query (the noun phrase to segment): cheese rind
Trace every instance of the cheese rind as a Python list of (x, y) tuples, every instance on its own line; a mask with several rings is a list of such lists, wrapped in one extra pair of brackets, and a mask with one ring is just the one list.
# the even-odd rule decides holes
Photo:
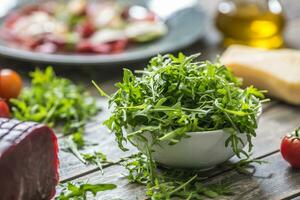
[(258, 88), (268, 90), (268, 95), (272, 96), (292, 104), (300, 105), (300, 51), (287, 49), (275, 50), (266, 50), (237, 45), (233, 45), (225, 51), (220, 59), (221, 63), (232, 69), (234, 74), (239, 77), (242, 77), (244, 81), (244, 85), (253, 85)]

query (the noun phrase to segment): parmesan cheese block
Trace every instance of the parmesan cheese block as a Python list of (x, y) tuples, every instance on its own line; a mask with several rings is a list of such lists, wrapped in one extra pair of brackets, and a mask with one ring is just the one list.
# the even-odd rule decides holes
[(242, 77), (245, 85), (253, 85), (258, 88), (268, 90), (268, 95), (282, 100), (292, 104), (300, 105), (300, 51), (288, 49), (272, 50), (265, 50), (237, 45), (233, 45), (224, 52), (220, 60), (225, 65), (232, 69), (234, 74), (239, 77)]

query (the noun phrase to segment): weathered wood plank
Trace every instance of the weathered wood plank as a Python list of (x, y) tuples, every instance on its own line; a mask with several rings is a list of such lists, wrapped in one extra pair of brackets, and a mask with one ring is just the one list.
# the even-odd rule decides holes
[[(291, 110), (291, 107), (286, 105), (279, 105), (272, 108), (267, 112), (263, 114), (261, 118), (259, 123), (258, 136), (253, 142), (255, 146), (254, 151), (254, 157), (259, 157), (273, 152), (278, 150), (280, 139), (285, 133), (292, 130), (300, 124), (300, 110), (296, 108)], [(99, 145), (91, 147), (88, 151), (99, 150), (107, 154), (109, 160), (118, 161), (121, 157), (128, 156), (137, 151), (133, 148), (128, 152), (123, 152), (119, 150), (115, 141), (114, 140), (114, 135), (112, 134), (104, 127), (100, 123), (95, 126), (92, 126), (88, 128), (86, 137), (89, 141), (93, 141), (99, 143)], [(61, 180), (63, 181), (78, 177), (81, 174), (85, 174), (96, 170), (98, 169), (92, 166), (87, 167), (83, 164), (76, 158), (68, 153), (62, 152), (60, 153), (61, 163)], [(288, 121), (287, 123), (281, 124), (280, 121), (283, 120)]]
[(283, 136), (289, 132), (293, 131), (295, 129), (300, 126), (300, 108), (298, 107), (288, 105), (284, 104), (280, 104), (272, 108), (262, 116), (259, 122), (259, 126), (257, 132), (257, 137), (253, 139), (254, 147), (254, 157), (257, 157), (271, 153), (279, 149), (280, 142)]
[[(124, 152), (119, 149), (115, 139), (114, 135), (109, 132), (105, 127), (101, 126), (94, 126), (94, 128), (89, 130), (87, 137), (89, 141), (93, 142), (97, 142), (99, 144), (92, 146), (88, 149), (83, 151), (84, 153), (96, 151), (100, 151), (105, 154), (106, 154), (109, 161), (116, 162), (122, 157), (127, 157), (137, 151), (133, 148), (130, 149), (131, 151)], [(95, 171), (97, 168), (94, 166), (86, 166), (82, 163), (74, 156), (68, 152), (60, 151), (59, 157), (60, 159), (60, 167), (61, 181), (69, 180), (81, 174), (84, 174), (91, 171)]]
[[(84, 153), (96, 151), (100, 151), (107, 155), (107, 158), (109, 161), (116, 162), (122, 157), (126, 157), (136, 152), (136, 150), (129, 145), (130, 151), (126, 152), (121, 151), (118, 147), (117, 143), (115, 140), (115, 136), (104, 126), (102, 124), (103, 121), (108, 118), (109, 112), (107, 108), (107, 101), (103, 99), (99, 99), (98, 103), (102, 110), (96, 117), (94, 117), (91, 123), (87, 124), (85, 132), (85, 139), (89, 142), (97, 144), (92, 146), (87, 149), (83, 151)], [(60, 162), (60, 176), (62, 181), (74, 178), (81, 174), (85, 174), (97, 170), (94, 166), (86, 166), (82, 163), (73, 155), (67, 152), (61, 150), (59, 154)], [(64, 142), (63, 138), (59, 138), (59, 145), (61, 149), (64, 147)]]
[(300, 200), (300, 187), (297, 191), (296, 189), (296, 193), (292, 194), (288, 194), (287, 196), (282, 198), (281, 200)]
[(283, 200), (291, 200), (289, 199), (294, 200), (300, 200), (300, 190), (299, 193), (298, 193), (294, 196), (290, 198), (288, 197)]
[[(300, 124), (300, 110), (298, 108), (282, 104), (274, 107), (264, 114), (263, 115), (259, 123), (258, 136), (254, 141), (254, 156), (259, 157), (257, 156), (267, 155), (278, 150), (281, 138), (286, 132), (291, 131)], [(144, 187), (138, 186), (134, 184), (129, 184), (127, 180), (121, 175), (126, 173), (122, 166), (117, 165), (111, 166), (105, 169), (105, 175), (103, 176), (98, 172), (92, 173), (96, 169), (92, 167), (88, 168), (75, 162), (62, 168), (64, 171), (63, 177), (68, 177), (74, 178), (77, 176), (85, 175), (86, 173), (91, 173), (78, 179), (76, 180), (88, 180), (92, 182), (112, 182), (118, 184), (118, 189), (108, 192), (103, 192), (97, 199), (145, 199)], [(261, 193), (266, 190), (274, 190), (266, 188), (269, 184), (271, 186), (273, 181), (279, 182), (277, 185), (271, 187), (281, 187), (279, 184), (288, 184), (284, 182), (280, 182), (279, 178), (273, 179), (272, 177), (271, 181), (263, 182), (262, 190), (260, 185), (255, 183), (260, 183), (261, 179), (257, 179), (254, 177), (247, 177), (244, 181), (249, 182), (252, 189), (256, 191), (255, 195), (267, 195), (267, 193)], [(265, 165), (257, 167), (257, 173), (267, 172), (271, 170), (268, 169), (277, 170), (277, 165), (279, 170), (283, 170), (283, 166), (288, 166), (281, 160), (279, 153), (275, 153), (276, 154), (266, 158), (268, 160), (272, 157), (270, 165)], [(218, 169), (210, 174), (210, 176), (214, 176), (213, 181), (221, 179), (224, 176), (230, 179), (236, 180), (235, 176), (239, 177), (242, 176), (233, 171), (229, 171), (228, 173), (222, 173), (222, 169)], [(112, 145), (109, 147), (113, 148), (113, 144), (117, 148), (116, 144), (113, 143), (113, 136), (107, 132), (105, 134), (105, 129), (95, 126), (95, 131), (103, 129), (103, 134), (97, 134), (97, 136), (102, 135), (104, 140), (107, 138), (112, 141), (105, 144), (107, 145)], [(282, 198), (287, 197), (283, 195), (293, 194), (298, 191), (294, 188), (293, 189), (281, 194)], [(281, 175), (282, 171), (276, 172), (276, 176)], [(248, 199), (248, 190), (245, 190), (245, 194)], [(106, 149), (109, 155), (112, 152), (108, 149)], [(66, 157), (70, 160), (70, 155)], [(273, 159), (274, 155), (278, 159)], [(254, 183), (248, 181), (255, 180)], [(118, 157), (117, 152), (114, 156)], [(278, 160), (280, 160), (279, 165), (277, 164)], [(94, 137), (94, 133), (90, 136)], [(240, 187), (238, 190), (242, 191)], [(283, 185), (282, 188), (286, 188)]]
[[(300, 170), (292, 170), (288, 165), (281, 157), (280, 152), (263, 159), (269, 163), (257, 166), (255, 166), (255, 172), (253, 176), (240, 174), (236, 171), (232, 171), (215, 177), (211, 180), (206, 181), (207, 184), (210, 184), (224, 182), (228, 183), (232, 188), (235, 195), (227, 197), (223, 196), (216, 199), (247, 200), (262, 200), (271, 199), (278, 200), (286, 197), (299, 191), (300, 185)], [(144, 186), (133, 184), (129, 184), (123, 174), (127, 173), (125, 169), (122, 166), (117, 165), (106, 168), (106, 172), (103, 177), (99, 172), (93, 173), (78, 179), (79, 180), (88, 180), (92, 183), (114, 183), (119, 187), (112, 191), (99, 193), (96, 199), (124, 199), (128, 200), (141, 199), (145, 199)]]
[[(228, 173), (214, 178), (208, 183), (215, 183), (227, 181), (232, 186), (234, 191), (236, 192), (235, 196), (226, 199), (232, 199), (255, 200), (278, 199), (278, 200), (291, 195), (299, 191), (300, 185), (300, 170), (293, 170), (281, 157), (280, 152), (270, 156), (265, 159), (263, 159), (269, 163), (261, 165), (255, 167), (255, 172), (253, 176), (242, 175), (237, 173), (236, 171), (232, 171)], [(218, 199), (225, 199), (222, 197)]]
[[(104, 200), (112, 199), (133, 200), (137, 200), (146, 199), (144, 187), (140, 185), (134, 184), (129, 183), (126, 177), (125, 176), (127, 173), (126, 169), (119, 165), (115, 165), (106, 169), (106, 170), (103, 176), (100, 172), (98, 172), (92, 173), (86, 176), (81, 177), (75, 180), (78, 181), (84, 181), (88, 180), (89, 182), (94, 184), (101, 183), (112, 183), (117, 185), (117, 188), (113, 190), (105, 192), (103, 192), (95, 198), (88, 198), (91, 199), (99, 199)], [(59, 192), (60, 188), (58, 188)]]

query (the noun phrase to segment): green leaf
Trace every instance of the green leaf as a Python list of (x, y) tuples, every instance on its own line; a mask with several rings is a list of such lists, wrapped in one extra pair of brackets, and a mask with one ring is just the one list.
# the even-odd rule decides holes
[(68, 135), (73, 134), (73, 140), (78, 147), (78, 148), (82, 148), (84, 144), (84, 141), (82, 137), (83, 129), (84, 124), (94, 115), (100, 110), (96, 105), (95, 100), (80, 86), (76, 85), (69, 80), (61, 77), (56, 76), (52, 67), (47, 67), (44, 71), (37, 69), (29, 74), (32, 78), (30, 88), (24, 88), (19, 98), (10, 100), (12, 108), (12, 113), (14, 117), (22, 121), (34, 121), (47, 124), (52, 127), (62, 126), (63, 134)]
[(169, 140), (173, 138), (178, 134), (181, 133), (186, 133), (184, 132), (188, 129), (185, 127), (181, 127), (183, 128), (179, 128), (172, 131), (168, 133), (167, 133), (162, 137), (157, 140), (163, 141), (168, 140)]
[(97, 85), (95, 81), (92, 81), (92, 83), (96, 88), (101, 96), (108, 97), (110, 96), (108, 95)]
[[(184, 199), (200, 199), (202, 195), (213, 198), (221, 194), (213, 188), (204, 186), (198, 189), (194, 186), (197, 180), (187, 181), (196, 174), (185, 175), (180, 181), (177, 177), (170, 179), (164, 173), (160, 173), (153, 158), (153, 145), (158, 145), (167, 140), (171, 146), (187, 137), (187, 132), (219, 130), (228, 130), (228, 137), (224, 145), (232, 148), (233, 152), (242, 159), (248, 159), (253, 145), (252, 141), (257, 127), (257, 117), (260, 111), (264, 91), (260, 91), (253, 87), (241, 88), (241, 80), (234, 76), (230, 70), (219, 62), (213, 63), (206, 61), (198, 61), (199, 54), (189, 56), (179, 53), (177, 57), (170, 54), (153, 57), (146, 68), (135, 73), (125, 68), (122, 82), (116, 84), (117, 90), (113, 95), (109, 96), (109, 106), (112, 111), (110, 117), (104, 123), (115, 135), (120, 148), (127, 151), (124, 145), (129, 141), (135, 145), (141, 143), (145, 148), (146, 155), (137, 157), (135, 162), (124, 164), (129, 172), (129, 181), (147, 184), (147, 195), (154, 199), (170, 199), (175, 196)], [(249, 148), (244, 150), (244, 135), (249, 142)]]
[(68, 182), (67, 184), (63, 185), (63, 187), (62, 192), (54, 199), (59, 200), (83, 200), (87, 199), (87, 196), (89, 192), (96, 196), (98, 192), (99, 192), (116, 189), (114, 188), (118, 187), (114, 184), (98, 184), (80, 183), (76, 183)]
[(117, 186), (114, 184), (94, 184), (96, 185), (90, 184), (85, 184), (81, 186), (81, 189), (85, 191), (89, 191), (93, 193), (94, 195), (95, 196), (98, 192), (103, 191), (115, 189)]

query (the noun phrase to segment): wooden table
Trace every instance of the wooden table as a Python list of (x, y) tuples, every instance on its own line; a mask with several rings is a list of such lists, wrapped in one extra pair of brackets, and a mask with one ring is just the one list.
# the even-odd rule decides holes
[[(254, 140), (254, 146), (253, 157), (269, 162), (261, 165), (255, 165), (255, 172), (252, 176), (241, 174), (234, 170), (220, 167), (205, 173), (206, 178), (204, 183), (211, 183), (226, 182), (230, 184), (235, 192), (234, 196), (222, 197), (217, 199), (234, 199), (238, 200), (243, 199), (263, 200), (270, 199), (296, 199), (300, 194), (300, 170), (294, 170), (289, 167), (287, 163), (283, 160), (279, 151), (280, 142), (283, 135), (293, 130), (300, 125), (300, 108), (273, 101), (272, 103), (265, 105), (263, 113), (259, 122), (258, 135)], [(91, 183), (113, 183), (117, 185), (117, 189), (110, 191), (97, 194), (96, 199), (107, 200), (111, 199), (138, 200), (146, 199), (144, 186), (128, 183), (125, 176), (127, 172), (120, 164), (104, 165), (104, 175), (94, 166), (85, 166), (76, 158), (68, 153), (61, 151), (60, 156), (61, 165), (60, 168), (61, 182), (65, 182), (70, 180), (79, 181), (87, 181)], [(108, 115), (106, 100), (99, 99), (99, 105), (104, 109), (94, 120), (86, 125), (86, 139), (100, 144), (86, 151), (99, 150), (106, 154), (108, 159), (115, 162), (119, 161), (121, 157), (126, 157), (138, 151), (132, 147), (129, 152), (122, 152), (118, 147), (113, 134), (108, 131), (101, 123)]]
[[(287, 163), (282, 158), (279, 151), (280, 142), (283, 135), (293, 130), (300, 125), (300, 108), (275, 101), (266, 105), (259, 123), (258, 134), (254, 141), (254, 146), (253, 157), (262, 159), (269, 163), (255, 166), (255, 173), (251, 176), (243, 175), (233, 170), (219, 168), (208, 173), (206, 183), (226, 181), (233, 187), (235, 192), (234, 196), (224, 197), (218, 199), (234, 199), (238, 200), (243, 199), (263, 200), (270, 199), (300, 199), (300, 171), (291, 169)], [(71, 180), (77, 181), (82, 180), (87, 180), (93, 183), (113, 183), (117, 185), (117, 189), (110, 191), (101, 193), (95, 198), (104, 200), (113, 199), (135, 200), (146, 199), (144, 186), (134, 184), (130, 184), (124, 176), (127, 172), (123, 167), (118, 164), (104, 166), (104, 176), (93, 166), (85, 166), (73, 156), (64, 152), (60, 152), (61, 164), (61, 181), (64, 182)], [(86, 139), (99, 142), (98, 146), (92, 148), (104, 152), (110, 160), (117, 162), (120, 158), (125, 157), (137, 152), (137, 149), (131, 148), (129, 152), (122, 152), (117, 146), (113, 136), (101, 123), (108, 115), (106, 101), (102, 99), (98, 101), (104, 110), (91, 122), (86, 127)], [(300, 48), (300, 39), (297, 37), (300, 32), (300, 13), (300, 4), (294, 0), (289, 0), (284, 2), (290, 22), (287, 28), (286, 37), (287, 45), (297, 48)], [(206, 39), (195, 44), (184, 51), (189, 53), (198, 52), (204, 52), (203, 58), (208, 59), (214, 59), (216, 55), (222, 51), (218, 45), (220, 38), (212, 24), (208, 28), (209, 35)], [(203, 0), (199, 3), (208, 10), (208, 13), (213, 13), (217, 1), (211, 0)], [(113, 81), (121, 79), (119, 75), (111, 79), (101, 83), (108, 91), (111, 87)], [(214, 16), (210, 15), (211, 19)]]
[[(253, 176), (242, 175), (233, 170), (222, 168), (218, 168), (209, 172), (204, 183), (210, 183), (224, 181), (229, 182), (236, 193), (232, 196), (218, 198), (221, 199), (251, 199), (255, 200), (278, 199), (289, 199), (300, 200), (300, 171), (291, 169), (288, 165), (282, 158), (279, 151), (280, 142), (283, 135), (293, 130), (300, 125), (300, 107), (291, 106), (277, 101), (273, 101), (265, 106), (263, 113), (259, 122), (258, 135), (254, 141), (254, 146), (253, 157), (261, 159), (269, 163), (255, 166), (255, 172)], [(61, 182), (74, 181), (88, 181), (92, 183), (113, 183), (117, 185), (117, 189), (111, 191), (99, 193), (96, 199), (107, 200), (113, 199), (136, 200), (146, 199), (144, 186), (135, 184), (129, 184), (127, 180), (124, 176), (127, 172), (120, 164), (104, 165), (104, 174), (103, 176), (95, 166), (86, 166), (72, 155), (60, 150), (60, 170)], [(86, 126), (85, 133), (87, 140), (100, 143), (86, 151), (99, 150), (106, 154), (108, 159), (117, 163), (122, 158), (137, 152), (133, 147), (127, 152), (122, 152), (118, 147), (114, 137), (101, 123), (109, 114), (106, 108), (108, 103), (103, 99), (99, 99), (98, 103), (104, 109), (99, 115), (91, 120)], [(99, 81), (106, 91), (113, 91), (112, 83), (120, 79), (121, 75), (120, 68), (109, 69), (81, 68), (57, 68), (58, 74), (65, 75), (78, 82), (82, 82), (89, 86), (91, 78)], [(296, 0), (285, 0), (284, 3), (289, 20), (286, 35), (287, 45), (296, 48), (300, 48), (300, 41), (299, 37), (300, 31), (300, 3)], [(183, 51), (188, 53), (203, 52), (203, 59), (214, 59), (222, 50), (218, 45), (220, 38), (218, 34), (211, 23), (207, 30), (208, 33), (205, 39), (200, 41)], [(4, 66), (13, 66), (18, 69), (25, 66), (35, 66), (34, 64), (17, 62), (5, 59), (1, 59), (0, 63)], [(217, 0), (201, 0), (200, 4), (205, 7), (211, 19)], [(60, 144), (63, 142), (63, 138), (59, 138)]]

